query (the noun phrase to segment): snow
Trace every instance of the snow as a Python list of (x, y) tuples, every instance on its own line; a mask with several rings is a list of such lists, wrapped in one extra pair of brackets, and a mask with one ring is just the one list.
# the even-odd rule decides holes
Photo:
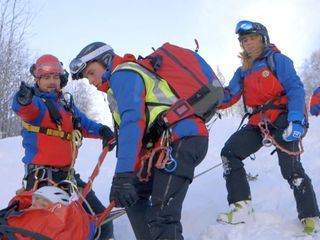
[[(278, 164), (276, 154), (271, 157), (270, 153), (274, 148), (262, 148), (256, 155), (256, 160), (245, 159), (245, 164), (247, 172), (254, 176), (258, 174), (257, 180), (250, 182), (255, 218), (253, 222), (234, 226), (218, 224), (215, 220), (219, 213), (227, 210), (226, 192), (221, 165), (195, 179), (190, 187), (183, 207), (182, 220), (184, 236), (186, 240), (207, 240), (211, 239), (222, 240), (283, 240), (296, 239), (296, 234), (301, 232), (302, 228), (297, 216), (293, 194), (287, 182), (282, 178)], [(0, 178), (2, 185), (0, 192), (0, 208), (4, 208), (20, 186), (24, 171), (21, 159), (24, 153), (21, 143), (21, 136), (0, 140), (0, 160), (2, 164)], [(303, 142), (305, 151), (302, 157), (303, 166), (312, 180), (315, 192), (318, 196), (318, 205), (320, 196), (320, 177), (319, 173), (320, 165), (320, 143), (319, 139), (320, 125), (320, 119), (311, 118), (309, 131)], [(240, 119), (229, 117), (215, 122), (210, 131), (210, 145), (207, 156), (203, 162), (196, 168), (196, 174), (201, 172), (221, 162), (220, 157), (220, 151), (227, 138), (237, 129)], [(79, 156), (77, 160), (76, 169), (81, 175), (84, 180), (88, 179), (96, 163), (101, 150), (101, 144), (100, 140), (85, 139), (79, 152)], [(94, 183), (94, 190), (103, 203), (107, 205), (110, 186), (116, 161), (114, 152), (108, 154), (99, 174)], [(114, 221), (115, 235), (117, 240), (126, 240), (134, 239), (133, 232), (126, 216), (122, 216)], [(320, 239), (316, 237), (307, 236), (298, 239)]]

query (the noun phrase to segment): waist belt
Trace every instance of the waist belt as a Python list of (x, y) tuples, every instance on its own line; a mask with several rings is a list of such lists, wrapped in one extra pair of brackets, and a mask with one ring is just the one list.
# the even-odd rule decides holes
[(22, 125), (27, 131), (32, 132), (41, 133), (45, 134), (49, 136), (53, 136), (70, 141), (72, 140), (72, 134), (59, 130), (52, 129), (38, 126), (32, 125), (23, 121), (22, 124)]
[(257, 113), (261, 112), (265, 112), (265, 111), (273, 109), (274, 110), (287, 110), (287, 105), (285, 104), (273, 105), (272, 103), (270, 104), (269, 104), (253, 107), (254, 108), (248, 107), (248, 112), (249, 116), (251, 116)]
[(54, 172), (58, 172), (60, 171), (64, 172), (68, 172), (70, 168), (70, 166), (60, 167), (56, 167), (43, 165), (29, 164), (25, 164), (25, 168), (26, 172), (31, 172), (38, 169), (40, 170), (41, 169), (49, 169)]
[(247, 117), (251, 118), (254, 115), (258, 113), (267, 111), (268, 110), (287, 110), (287, 105), (285, 104), (274, 105), (273, 102), (275, 101), (271, 101), (267, 103), (267, 104), (254, 107), (249, 109), (246, 106), (245, 108), (247, 111), (242, 118), (239, 126), (237, 130), (238, 131), (241, 127), (244, 121)]

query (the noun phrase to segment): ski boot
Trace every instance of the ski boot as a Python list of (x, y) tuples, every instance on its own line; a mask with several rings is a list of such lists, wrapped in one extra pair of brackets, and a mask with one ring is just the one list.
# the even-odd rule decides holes
[(320, 227), (319, 222), (319, 217), (309, 217), (301, 219), (301, 222), (304, 228), (303, 232), (306, 234), (311, 235), (316, 233), (319, 232)]
[(251, 201), (249, 200), (244, 200), (231, 204), (230, 203), (230, 208), (229, 212), (219, 214), (217, 218), (217, 222), (230, 224), (234, 225), (242, 223), (245, 223), (252, 220), (253, 218), (253, 209), (251, 206)]

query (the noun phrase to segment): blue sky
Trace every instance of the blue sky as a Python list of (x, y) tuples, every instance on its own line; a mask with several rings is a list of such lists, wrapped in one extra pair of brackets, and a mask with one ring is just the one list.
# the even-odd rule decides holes
[(111, 45), (120, 56), (128, 52), (138, 55), (146, 55), (151, 51), (151, 47), (157, 47), (166, 41), (193, 49), (195, 47), (193, 39), (197, 38), (200, 44), (200, 53), (214, 68), (218, 65), (228, 81), (233, 73), (239, 64), (237, 54), (240, 49), (234, 29), (237, 22), (244, 19), (253, 20), (263, 23), (268, 29), (271, 40), (287, 55), (294, 60), (297, 67), (315, 50), (320, 47), (320, 29), (318, 25), (318, 16), (320, 9), (320, 1), (316, 0), (240, 0), (164, 0), (160, 1), (146, 0), (138, 0), (134, 1), (126, 0), (111, 1), (107, 0), (49, 0), (45, 1), (35, 0), (29, 0), (33, 19), (32, 23), (28, 30), (29, 34), (27, 42), (32, 54), (35, 58), (42, 54), (49, 53), (57, 55), (67, 67), (71, 59), (86, 45), (94, 41), (103, 41)]

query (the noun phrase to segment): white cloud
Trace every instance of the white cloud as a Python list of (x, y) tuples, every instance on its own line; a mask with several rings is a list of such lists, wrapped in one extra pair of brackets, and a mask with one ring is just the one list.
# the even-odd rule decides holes
[[(258, 21), (262, 23), (268, 28), (271, 41), (275, 43), (283, 53), (289, 56), (295, 62), (296, 66), (300, 66), (305, 58), (309, 57), (310, 53), (320, 47), (320, 29), (318, 25), (318, 17), (320, 6), (319, 0), (222, 0), (178, 0), (174, 1), (164, 0), (160, 3), (155, 1), (143, 0), (138, 1), (134, 4), (128, 0), (118, 2), (91, 0), (90, 5), (84, 0), (74, 0), (66, 1), (62, 0), (48, 1), (40, 7), (37, 0), (31, 0), (35, 14), (35, 20), (32, 25), (33, 37), (29, 40), (32, 51), (41, 54), (49, 52), (58, 56), (67, 66), (70, 60), (87, 44), (94, 41), (104, 41), (112, 45), (120, 55), (129, 52), (138, 55), (145, 55), (151, 52), (151, 47), (159, 47), (165, 40), (185, 47), (194, 48), (193, 38), (197, 38), (200, 43), (200, 53), (215, 69), (218, 64), (226, 79), (230, 79), (240, 62), (237, 56), (240, 49), (234, 29), (237, 22), (244, 19)], [(50, 27), (53, 22), (55, 27)]]

